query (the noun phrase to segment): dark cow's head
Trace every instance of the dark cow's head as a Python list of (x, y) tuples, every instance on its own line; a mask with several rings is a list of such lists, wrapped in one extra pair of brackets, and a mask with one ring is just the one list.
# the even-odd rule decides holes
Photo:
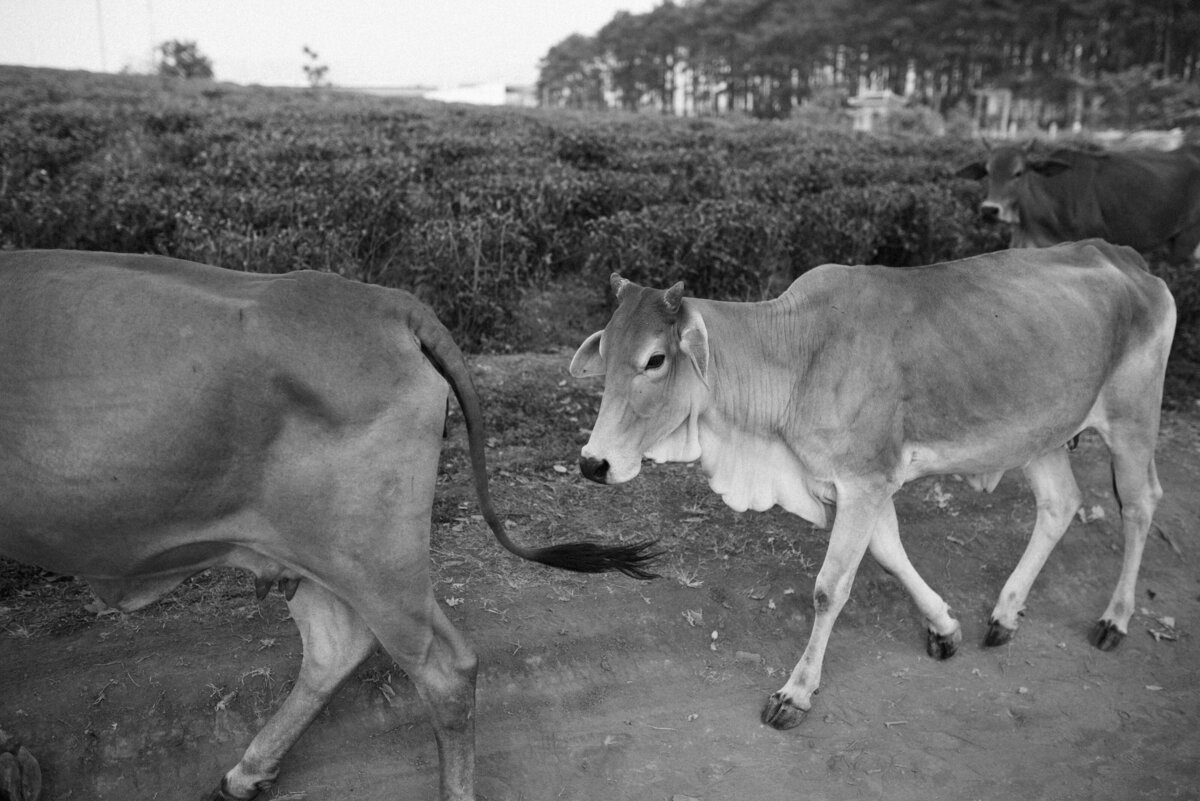
[(989, 149), (988, 159), (967, 165), (956, 172), (955, 176), (976, 180), (987, 178), (988, 193), (981, 205), (981, 214), (986, 221), (998, 221), (1014, 225), (1021, 224), (1021, 197), (1025, 195), (1027, 183), (1040, 177), (1052, 177), (1071, 167), (1068, 163), (1057, 159), (1038, 157), (1032, 151), (1034, 141), (1030, 141), (1024, 145), (1006, 145)]
[(700, 457), (697, 417), (706, 398), (709, 363), (708, 333), (699, 312), (683, 299), (683, 282), (663, 291), (642, 287), (613, 274), (610, 282), (620, 304), (605, 329), (588, 336), (571, 361), (570, 372), (575, 377), (604, 375), (605, 383), (599, 413), (588, 442), (581, 451), (580, 468), (584, 476), (599, 483), (619, 484), (639, 474), (643, 455), (659, 461), (692, 461)]

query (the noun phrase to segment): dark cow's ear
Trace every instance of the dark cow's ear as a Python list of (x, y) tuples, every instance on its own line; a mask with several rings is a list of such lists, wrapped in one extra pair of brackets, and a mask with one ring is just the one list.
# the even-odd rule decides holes
[(666, 290), (664, 297), (664, 304), (669, 314), (673, 316), (678, 314), (683, 296), (684, 288), (684, 284), (681, 280)]
[(987, 175), (986, 165), (982, 162), (974, 162), (963, 167), (956, 172), (955, 177), (963, 178), (971, 180), (979, 180)]
[(1028, 168), (1045, 177), (1052, 177), (1070, 169), (1070, 164), (1061, 160), (1050, 158), (1045, 159), (1029, 160), (1027, 163)]
[(610, 284), (617, 299), (619, 301), (623, 292), (627, 289), (631, 282), (623, 278), (618, 273), (613, 272), (610, 277)]
[(600, 344), (603, 331), (598, 331), (588, 337), (581, 345), (574, 356), (569, 367), (569, 372), (573, 377), (581, 378), (605, 374), (605, 361), (600, 351)]

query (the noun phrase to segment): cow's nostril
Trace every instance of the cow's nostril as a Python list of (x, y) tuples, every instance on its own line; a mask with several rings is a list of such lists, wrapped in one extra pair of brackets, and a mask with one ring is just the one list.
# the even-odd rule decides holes
[(584, 456), (580, 458), (580, 471), (583, 476), (598, 483), (607, 483), (607, 477), (609, 469), (609, 464), (607, 460)]
[(996, 221), (999, 217), (999, 209), (997, 206), (987, 205), (981, 206), (981, 216), (986, 221)]

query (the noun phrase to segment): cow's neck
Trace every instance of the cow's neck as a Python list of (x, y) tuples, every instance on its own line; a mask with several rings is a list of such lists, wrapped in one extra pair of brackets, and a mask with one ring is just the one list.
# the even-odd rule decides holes
[(816, 477), (794, 438), (791, 405), (812, 353), (808, 319), (796, 308), (797, 300), (786, 298), (766, 303), (704, 303), (699, 307), (708, 331), (710, 354), (710, 390), (698, 417), (702, 466), (712, 487), (731, 508), (765, 510), (776, 504), (818, 525), (827, 525), (827, 504), (834, 500), (833, 485)]

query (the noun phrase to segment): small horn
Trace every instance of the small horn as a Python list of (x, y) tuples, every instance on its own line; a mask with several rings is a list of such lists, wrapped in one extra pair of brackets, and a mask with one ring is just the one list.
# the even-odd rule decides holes
[(622, 292), (629, 286), (631, 282), (623, 278), (618, 273), (613, 272), (610, 277), (610, 283), (613, 291), (617, 299), (620, 300)]
[(681, 307), (681, 302), (684, 290), (684, 283), (681, 280), (666, 290), (664, 298), (664, 303), (669, 313), (673, 315), (678, 313)]

